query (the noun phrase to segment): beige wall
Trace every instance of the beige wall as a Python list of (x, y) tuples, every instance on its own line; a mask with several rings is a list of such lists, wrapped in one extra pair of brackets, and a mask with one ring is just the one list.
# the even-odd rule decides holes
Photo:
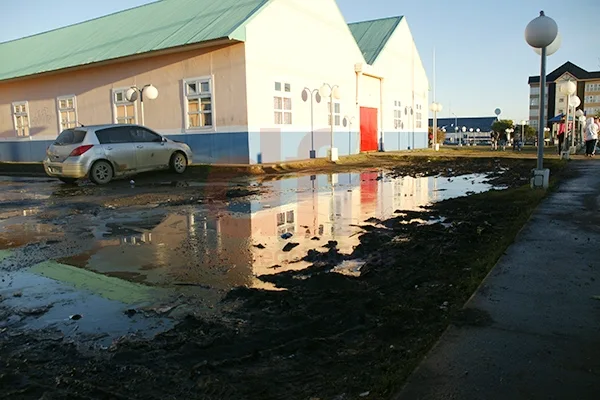
[(245, 131), (247, 127), (245, 84), (245, 57), (244, 44), (240, 43), (177, 53), (89, 68), (46, 75), (17, 81), (0, 83), (0, 139), (11, 139), (16, 137), (10, 104), (17, 101), (29, 101), (30, 133), (33, 139), (54, 139), (59, 130), (56, 97), (76, 94), (78, 121), (86, 125), (113, 123), (112, 89), (124, 88), (134, 85), (142, 86), (151, 83), (159, 89), (159, 98), (153, 101), (145, 100), (145, 124), (158, 132), (175, 134), (185, 132), (182, 79), (209, 76), (213, 76), (214, 104), (216, 123), (212, 129), (191, 132), (226, 132)]

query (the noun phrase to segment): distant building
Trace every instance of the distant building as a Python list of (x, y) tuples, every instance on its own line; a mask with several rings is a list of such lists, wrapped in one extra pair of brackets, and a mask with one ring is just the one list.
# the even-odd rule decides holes
[[(453, 143), (458, 143), (460, 138), (463, 142), (467, 140), (474, 141), (489, 140), (491, 131), (492, 124), (497, 120), (497, 117), (463, 117), (441, 118), (437, 118), (437, 125), (439, 129), (445, 132), (446, 141), (447, 140)], [(429, 119), (429, 126), (433, 127), (433, 119)], [(466, 130), (466, 132), (462, 132), (463, 126)], [(470, 132), (472, 128), (474, 132)]]
[[(589, 72), (570, 62), (567, 62), (547, 75), (547, 88), (545, 100), (546, 114), (546, 120), (549, 120), (559, 115), (566, 113), (566, 96), (560, 93), (556, 85), (564, 81), (571, 80), (577, 83), (577, 90), (576, 95), (581, 99), (581, 105), (576, 109), (582, 109), (588, 115), (595, 114), (600, 112), (600, 71)], [(531, 126), (537, 129), (539, 121), (540, 87), (540, 80), (539, 76), (529, 76), (528, 83), (530, 87), (529, 106), (529, 122)]]
[[(0, 44), (0, 161), (42, 161), (47, 148), (63, 129), (84, 125), (115, 123), (135, 124), (143, 122), (140, 100), (129, 101), (126, 92), (134, 85), (141, 88), (150, 83), (158, 89), (158, 99), (145, 101), (144, 124), (162, 134), (189, 144), (194, 152), (194, 163), (255, 164), (326, 156), (332, 142), (329, 121), (333, 121), (334, 145), (341, 155), (372, 151), (428, 147), (426, 125), (429, 83), (406, 19), (400, 16), (347, 24), (334, 0), (162, 0), (74, 25)], [(325, 83), (340, 89), (330, 116), (329, 99), (320, 99), (316, 91)]]

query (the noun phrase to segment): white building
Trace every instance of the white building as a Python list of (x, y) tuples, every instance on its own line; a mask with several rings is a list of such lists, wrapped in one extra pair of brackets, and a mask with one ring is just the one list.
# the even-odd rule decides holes
[(160, 133), (188, 143), (193, 149), (196, 163), (253, 164), (326, 156), (331, 142), (328, 100), (310, 102), (323, 83), (339, 88), (340, 98), (334, 102), (334, 145), (342, 155), (368, 151), (422, 148), (427, 146), (428, 81), (405, 17), (396, 17), (347, 25), (334, 0), (164, 0), (41, 34), (0, 44), (0, 157), (1, 161), (41, 161), (47, 147), (62, 129), (76, 126), (118, 122), (141, 123), (140, 102), (128, 103), (123, 94), (130, 87), (152, 84), (160, 91), (157, 100), (145, 100), (145, 124)]

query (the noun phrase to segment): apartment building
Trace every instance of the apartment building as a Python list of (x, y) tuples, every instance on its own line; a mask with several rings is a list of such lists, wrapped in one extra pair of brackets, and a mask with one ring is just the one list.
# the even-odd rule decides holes
[[(581, 100), (581, 105), (576, 109), (581, 109), (588, 115), (594, 115), (600, 113), (600, 71), (589, 72), (570, 62), (567, 62), (547, 75), (547, 88), (544, 103), (547, 120), (561, 114), (566, 114), (567, 101), (566, 96), (561, 93), (558, 89), (561, 82), (571, 80), (577, 83), (577, 90), (576, 94)], [(531, 126), (537, 129), (539, 116), (540, 102), (540, 81), (539, 76), (529, 76), (528, 83), (530, 87), (529, 104), (529, 121)]]

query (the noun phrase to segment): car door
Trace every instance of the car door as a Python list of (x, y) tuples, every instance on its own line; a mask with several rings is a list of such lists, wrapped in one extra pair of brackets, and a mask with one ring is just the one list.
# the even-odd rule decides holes
[(152, 170), (166, 167), (169, 165), (170, 157), (171, 156), (169, 147), (163, 139), (163, 137), (153, 132), (146, 128), (138, 126), (131, 126), (131, 135), (133, 139), (136, 153), (136, 157), (138, 165), (138, 169), (143, 170)]
[(124, 127), (120, 126), (116, 127), (107, 128), (96, 131), (96, 135), (108, 160), (115, 166), (115, 175), (120, 175), (130, 171), (134, 171), (138, 169), (138, 164), (136, 159), (135, 150), (129, 127)]

